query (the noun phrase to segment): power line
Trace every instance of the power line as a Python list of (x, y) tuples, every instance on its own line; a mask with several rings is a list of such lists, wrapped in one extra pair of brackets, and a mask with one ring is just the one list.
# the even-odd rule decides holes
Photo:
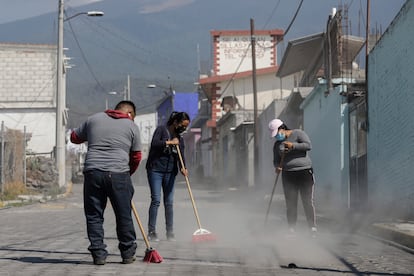
[(280, 0), (278, 0), (278, 1), (274, 8), (273, 8), (271, 13), (268, 19), (264, 25), (262, 29), (265, 29), (269, 23), (270, 21), (273, 17), (280, 3)]
[(300, 10), (303, 3), (303, 0), (300, 1), (302, 2), (300, 2), (294, 15), (285, 32), (284, 31), (284, 36), (286, 36), (286, 35), (289, 31), (291, 27), (295, 21), (298, 14)]
[[(86, 17), (83, 17), (81, 20), (85, 22), (86, 20), (88, 23), (88, 27), (93, 28), (96, 32), (100, 33), (102, 37), (107, 37), (108, 33), (112, 38), (115, 38), (115, 41), (119, 43), (121, 41), (138, 49), (147, 54), (147, 56), (155, 56), (160, 57), (162, 61), (166, 61), (174, 67), (185, 68), (190, 72), (194, 72), (194, 68), (190, 68), (187, 64), (179, 62), (175, 59), (171, 59), (170, 55), (162, 55), (158, 52), (155, 52), (139, 44), (135, 41), (130, 39), (123, 35), (121, 35), (122, 31), (118, 29), (113, 30), (109, 27), (104, 25), (101, 23)], [(131, 56), (135, 56), (137, 60), (139, 60), (146, 65), (151, 64), (148, 62), (144, 62), (133, 53), (129, 52), (127, 55)], [(76, 10), (72, 8), (73, 11), (76, 12)]]
[(89, 71), (99, 87), (101, 87), (102, 90), (105, 91), (105, 89), (100, 82), (93, 71), (91, 66), (87, 59), (79, 42), (70, 22), (69, 20), (68, 23), (73, 34), (73, 36), (81, 54), (82, 58), (84, 61)]

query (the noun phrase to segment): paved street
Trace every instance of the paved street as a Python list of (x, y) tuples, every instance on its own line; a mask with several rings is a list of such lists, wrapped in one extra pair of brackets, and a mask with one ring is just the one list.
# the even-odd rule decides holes
[[(321, 225), (317, 239), (312, 239), (306, 231), (299, 229), (295, 236), (288, 236), (284, 217), (283, 198), (277, 197), (266, 227), (264, 225), (264, 216), (268, 201), (253, 194), (248, 195), (235, 191), (210, 191), (197, 186), (193, 190), (203, 227), (217, 235), (217, 241), (212, 243), (191, 243), (191, 237), (197, 226), (184, 182), (178, 182), (175, 197), (175, 229), (177, 242), (170, 242), (165, 239), (163, 211), (161, 207), (158, 220), (158, 231), (161, 241), (150, 244), (163, 256), (164, 260), (161, 264), (141, 262), (146, 250), (138, 228), (136, 227), (138, 239), (137, 262), (123, 266), (117, 247), (114, 218), (111, 206), (107, 208), (105, 226), (109, 257), (105, 266), (94, 266), (88, 251), (82, 200), (82, 184), (74, 184), (69, 196), (58, 200), (21, 207), (0, 209), (0, 276), (15, 275), (196, 275), (414, 275), (414, 255), (408, 252), (361, 235), (351, 235), (336, 225)], [(147, 186), (136, 186), (134, 201), (146, 229), (149, 195)], [(300, 225), (305, 226), (304, 218), (300, 218)]]

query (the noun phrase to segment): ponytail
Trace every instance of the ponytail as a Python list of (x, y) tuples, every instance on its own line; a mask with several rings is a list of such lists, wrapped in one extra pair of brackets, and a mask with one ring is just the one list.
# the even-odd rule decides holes
[(170, 116), (167, 122), (167, 126), (168, 126), (172, 125), (175, 121), (180, 122), (184, 121), (185, 120), (189, 120), (190, 122), (190, 118), (189, 115), (185, 112), (181, 112), (173, 111)]

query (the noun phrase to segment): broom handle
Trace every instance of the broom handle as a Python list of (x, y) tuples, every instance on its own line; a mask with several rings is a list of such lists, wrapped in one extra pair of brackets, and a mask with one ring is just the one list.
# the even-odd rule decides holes
[[(265, 225), (267, 221), (270, 209), (275, 190), (278, 180), (280, 173), (280, 171), (278, 171), (277, 174), (273, 187), (270, 199), (267, 210), (265, 220)], [(281, 159), (278, 167), (282, 167), (285, 154), (285, 152), (282, 152)]]
[(140, 219), (137, 211), (133, 202), (131, 200), (131, 205), (134, 215), (136, 219), (141, 232), (145, 243), (147, 248), (148, 248), (149, 250), (150, 246), (148, 239), (146, 235)]
[[(188, 190), (192, 204), (195, 216), (196, 216), (196, 218), (199, 229), (201, 229), (201, 225), (198, 213), (194, 199), (190, 186), (189, 180), (187, 175), (185, 175), (185, 178)], [(185, 167), (180, 149), (178, 143), (176, 146), (178, 154), (182, 168), (186, 169), (185, 168)]]

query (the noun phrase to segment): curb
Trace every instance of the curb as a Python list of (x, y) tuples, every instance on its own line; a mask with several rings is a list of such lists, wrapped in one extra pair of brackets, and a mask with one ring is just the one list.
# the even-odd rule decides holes
[[(414, 232), (405, 231), (400, 229), (397, 225), (401, 225), (404, 223), (395, 224), (397, 223), (374, 223), (366, 227), (368, 231), (374, 235), (379, 236), (387, 240), (389, 240), (414, 250)], [(413, 230), (414, 228), (414, 224), (410, 224)]]
[(37, 195), (20, 195), (19, 194), (18, 199), (14, 200), (0, 201), (0, 210), (3, 209), (14, 207), (13, 204), (19, 204), (26, 205), (40, 203), (44, 203), (50, 201), (52, 201), (58, 199), (65, 198), (72, 194), (72, 188), (73, 184), (70, 180), (69, 182), (68, 180), (66, 190), (63, 194), (57, 194), (54, 198), (53, 196)]

